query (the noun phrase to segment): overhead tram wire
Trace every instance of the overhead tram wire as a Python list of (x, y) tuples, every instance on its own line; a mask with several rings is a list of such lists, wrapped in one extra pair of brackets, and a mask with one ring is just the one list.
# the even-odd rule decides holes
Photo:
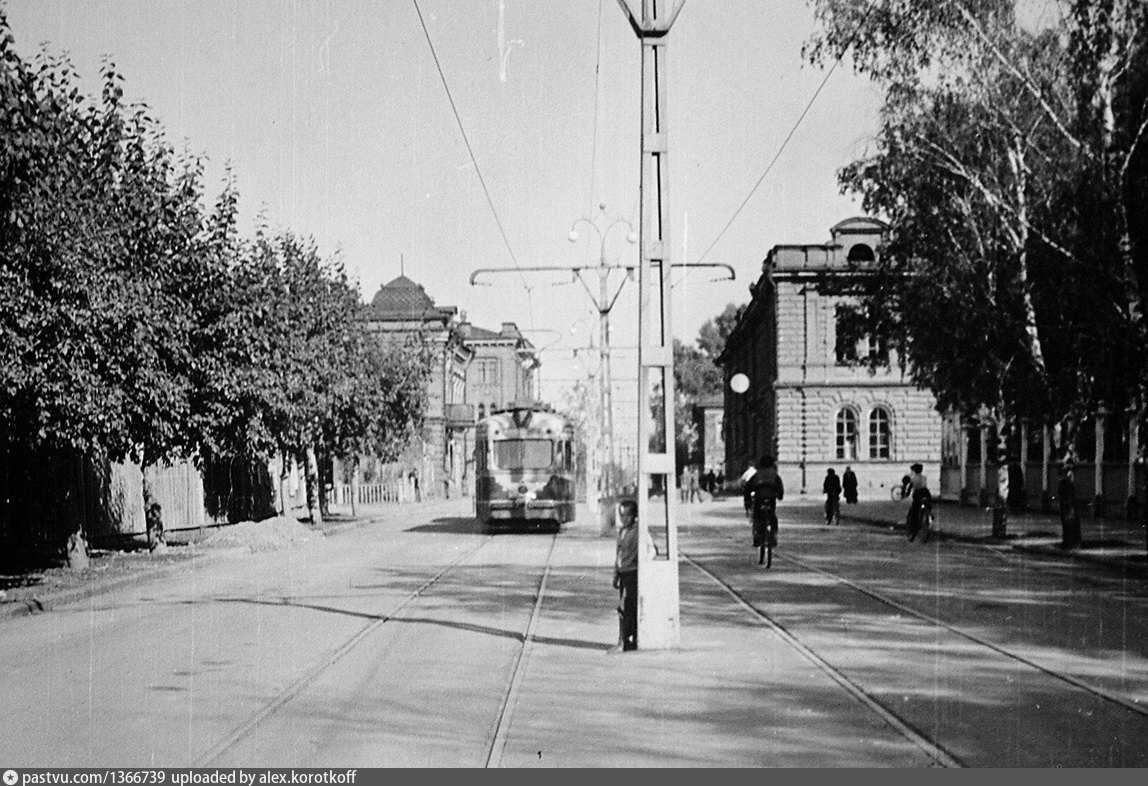
[(600, 78), (602, 35), (602, 8), (603, 0), (599, 0), (598, 11), (597, 33), (594, 89), (594, 103), (592, 133), (592, 142), (590, 188), (590, 208), (588, 212), (592, 214), (595, 203), (597, 148), (598, 139)]
[[(498, 213), (470, 142), (455, 102), (419, 5), (418, 0), (412, 1), (431, 54), (467, 151), (488, 205), (508, 253), (516, 268), (520, 267)], [(527, 303), (533, 328), (533, 319), (532, 290), (527, 284), (524, 276), (520, 272), (520, 278), (527, 293)]]
[(858, 22), (846, 43), (840, 50), (831, 66), (788, 133), (777, 151), (763, 172), (742, 202), (705, 251), (698, 257), (697, 262), (704, 260), (721, 239), (751, 199), (779, 159), (840, 63), (841, 59), (851, 46), (874, 8), (876, 0), (871, 0), (864, 14)]

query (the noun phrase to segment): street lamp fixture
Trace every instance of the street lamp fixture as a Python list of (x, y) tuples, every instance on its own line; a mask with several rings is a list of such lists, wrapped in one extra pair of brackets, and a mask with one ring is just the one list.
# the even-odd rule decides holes
[(599, 206), (599, 213), (593, 220), (583, 217), (574, 221), (568, 235), (568, 240), (573, 243), (579, 240), (578, 226), (585, 224), (596, 234), (599, 242), (599, 291), (597, 297), (578, 275), (590, 295), (599, 314), (600, 330), (599, 353), (600, 361), (598, 378), (600, 411), (606, 419), (605, 427), (598, 432), (602, 435), (601, 443), (597, 447), (600, 457), (600, 466), (605, 470), (602, 479), (602, 498), (612, 500), (614, 494), (615, 478), (614, 424), (612, 398), (612, 384), (610, 368), (610, 344), (609, 315), (629, 276), (625, 277), (611, 298), (609, 291), (608, 279), (611, 269), (624, 266), (610, 265), (607, 260), (607, 240), (614, 227), (623, 226), (628, 229), (625, 239), (630, 244), (638, 243), (639, 238), (631, 222), (624, 218), (618, 218), (606, 223), (605, 218), (606, 205), (602, 202)]

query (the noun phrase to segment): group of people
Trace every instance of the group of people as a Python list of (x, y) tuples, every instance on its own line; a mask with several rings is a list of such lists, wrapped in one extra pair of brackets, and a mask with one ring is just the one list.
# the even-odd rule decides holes
[(839, 499), (844, 494), (847, 504), (855, 504), (858, 499), (858, 480), (850, 465), (848, 465), (840, 479), (833, 468), (828, 468), (823, 484), (823, 492), (826, 496), (825, 512), (827, 525), (839, 523)]
[(724, 486), (725, 480), (724, 472), (719, 469), (716, 473), (711, 467), (703, 473), (699, 467), (690, 466), (685, 468), (679, 483), (680, 497), (683, 502), (703, 501), (702, 491), (713, 496)]

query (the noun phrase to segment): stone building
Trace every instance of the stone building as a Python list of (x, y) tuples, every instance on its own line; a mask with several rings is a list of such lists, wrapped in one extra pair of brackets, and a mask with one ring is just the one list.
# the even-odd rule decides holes
[(458, 308), (437, 306), (421, 285), (402, 275), (381, 287), (362, 314), (371, 329), (385, 341), (399, 343), (411, 340), (420, 340), (430, 347), (433, 366), (428, 388), (428, 399), (420, 451), (423, 494), (433, 495), (459, 493), (464, 487), (467, 430), (473, 427), (473, 410), (466, 405), (465, 387), (467, 367), (475, 353), (463, 343), (459, 330)]
[[(750, 288), (752, 300), (744, 309), (718, 361), (724, 370), (725, 462), (727, 475), (735, 477), (763, 453), (775, 454), (782, 477), (793, 492), (819, 495), (827, 468), (834, 467), (839, 475), (850, 465), (857, 475), (861, 497), (886, 496), (914, 462), (921, 462), (934, 490), (939, 488), (942, 419), (931, 392), (916, 389), (893, 355), (877, 372), (853, 362), (861, 355), (883, 351), (876, 339), (853, 344), (837, 337), (839, 309), (849, 298), (819, 291), (825, 276), (845, 274), (848, 262), (874, 262), (888, 227), (876, 219), (855, 216), (834, 226), (828, 243), (774, 246), (764, 261), (760, 278)], [(740, 394), (730, 384), (735, 374), (746, 374), (750, 386)]]
[(536, 371), (540, 364), (533, 344), (524, 337), (514, 322), (503, 322), (498, 332), (479, 327), (464, 320), (458, 328), (463, 342), (474, 353), (466, 374), (466, 400), (474, 406), (477, 418), (480, 419), (515, 400), (533, 400), (535, 396)]
[(423, 286), (402, 275), (381, 287), (363, 313), (363, 317), (384, 341), (401, 342), (414, 339), (429, 345), (434, 363), (428, 389), (428, 405), (420, 448), (422, 493), (433, 495), (468, 494), (472, 482), (473, 440), (475, 421), (493, 408), (521, 398), (533, 398), (535, 386), (535, 372), (539, 365), (533, 345), (521, 334), (514, 322), (504, 322), (499, 333), (470, 324), (456, 306), (437, 306)]

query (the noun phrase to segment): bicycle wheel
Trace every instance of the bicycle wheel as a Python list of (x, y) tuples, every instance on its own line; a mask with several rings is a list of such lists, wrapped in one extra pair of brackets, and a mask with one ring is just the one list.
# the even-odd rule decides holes
[(890, 496), (893, 501), (900, 501), (906, 497), (903, 493), (902, 488), (898, 486), (895, 486), (890, 488)]

